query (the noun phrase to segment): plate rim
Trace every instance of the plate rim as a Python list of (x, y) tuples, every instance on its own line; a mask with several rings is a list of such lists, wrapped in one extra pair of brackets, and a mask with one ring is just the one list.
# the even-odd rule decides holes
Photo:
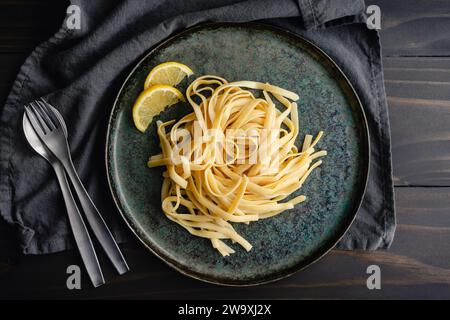
[[(225, 286), (238, 287), (256, 286), (273, 282), (286, 278), (312, 265), (320, 260), (331, 251), (344, 236), (352, 225), (361, 206), (367, 187), (371, 164), (371, 147), (369, 127), (363, 105), (356, 90), (351, 82), (339, 66), (325, 51), (308, 39), (290, 30), (267, 23), (250, 21), (252, 22), (202, 22), (172, 34), (148, 49), (129, 72), (123, 81), (115, 99), (108, 118), (105, 149), (105, 159), (106, 173), (109, 189), (117, 210), (127, 226), (138, 240), (143, 244), (145, 248), (165, 263), (180, 273), (188, 277), (208, 283)], [(155, 248), (142, 239), (133, 223), (124, 212), (113, 184), (109, 158), (111, 158), (110, 151), (112, 125), (115, 115), (118, 111), (118, 103), (126, 84), (139, 67), (154, 53), (177, 39), (208, 27), (210, 28), (233, 27), (268, 30), (297, 41), (303, 42), (317, 52), (331, 64), (346, 84), (354, 98), (362, 120), (363, 133), (365, 142), (363, 153), (364, 160), (364, 167), (361, 172), (363, 181), (356, 199), (352, 214), (345, 218), (346, 227), (342, 229), (336, 239), (329, 240), (331, 245), (324, 245), (325, 249), (318, 252), (305, 259), (306, 263), (298, 263), (291, 267), (262, 277), (245, 280), (229, 281), (223, 279), (211, 277), (201, 273), (193, 271), (181, 264), (168, 257), (163, 255)]]

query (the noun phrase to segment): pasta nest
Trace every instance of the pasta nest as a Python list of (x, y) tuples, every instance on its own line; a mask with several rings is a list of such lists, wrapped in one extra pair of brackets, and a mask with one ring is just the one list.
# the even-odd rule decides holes
[[(321, 130), (316, 137), (306, 135), (300, 150), (295, 144), (299, 133), (298, 105), (294, 102), (300, 98), (297, 94), (270, 84), (251, 81), (230, 82), (220, 77), (207, 75), (198, 78), (191, 83), (186, 92), (186, 97), (193, 111), (178, 121), (157, 122), (157, 131), (163, 153), (150, 157), (148, 167), (164, 166), (166, 169), (161, 193), (162, 209), (167, 218), (177, 223), (193, 235), (209, 239), (213, 247), (225, 256), (235, 252), (224, 240), (230, 239), (250, 252), (252, 245), (234, 229), (232, 223), (249, 223), (277, 215), (306, 200), (304, 195), (290, 196), (300, 189), (312, 171), (323, 163), (318, 158), (327, 155), (325, 150), (314, 150), (322, 135)], [(262, 94), (255, 98), (255, 91)]]

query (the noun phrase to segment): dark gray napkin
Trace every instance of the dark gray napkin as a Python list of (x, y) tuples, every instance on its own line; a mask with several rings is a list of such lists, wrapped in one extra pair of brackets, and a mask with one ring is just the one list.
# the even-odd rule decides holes
[(16, 226), (24, 253), (37, 254), (61, 251), (74, 246), (60, 191), (53, 172), (45, 160), (31, 150), (24, 138), (21, 125), (24, 104), (38, 97), (45, 96), (60, 109), (67, 123), (71, 148), (76, 167), (91, 196), (119, 241), (125, 241), (131, 234), (124, 228), (107, 186), (104, 155), (107, 118), (120, 85), (132, 66), (154, 45), (176, 32), (204, 21), (249, 21), (260, 20), (289, 29), (311, 40), (328, 53), (338, 64), (354, 85), (363, 103), (369, 123), (371, 139), (371, 172), (365, 199), (351, 228), (339, 244), (339, 248), (352, 249), (375, 249), (388, 247), (392, 241), (395, 228), (389, 127), (383, 80), (378, 32), (367, 29), (364, 20), (364, 2), (352, 0), (250, 0), (246, 1), (228, 0), (154, 0), (150, 1), (134, 0), (119, 1), (101, 0), (71, 0), (81, 8), (82, 30), (68, 30), (65, 23), (55, 36), (35, 49), (22, 67), (1, 114), (0, 137), (0, 212), (3, 219)]

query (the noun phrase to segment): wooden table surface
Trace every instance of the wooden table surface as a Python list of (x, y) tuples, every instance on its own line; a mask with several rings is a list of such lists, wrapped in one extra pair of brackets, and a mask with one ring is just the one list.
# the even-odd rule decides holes
[[(398, 226), (392, 249), (369, 252), (335, 250), (307, 269), (281, 281), (257, 287), (241, 288), (223, 287), (207, 284), (182, 276), (148, 252), (136, 241), (122, 247), (133, 271), (122, 277), (117, 276), (104, 257), (100, 256), (108, 284), (96, 289), (91, 289), (87, 277), (83, 277), (82, 290), (69, 291), (66, 287), (67, 265), (80, 264), (79, 254), (74, 251), (42, 256), (25, 256), (20, 254), (12, 229), (4, 223), (0, 223), (0, 298), (155, 298), (159, 299), (216, 298), (292, 299), (303, 298), (450, 298), (450, 15), (450, 2), (441, 0), (415, 1), (365, 1), (381, 6), (382, 22), (381, 39), (383, 46), (385, 81), (391, 124), (396, 206)], [(66, 3), (62, 1), (38, 0), (1, 0), (0, 8), (0, 107), (4, 102), (15, 75), (26, 57), (37, 44), (47, 39), (60, 25), (65, 13)], [(366, 286), (366, 268), (373, 264), (381, 267), (382, 290), (368, 290)]]

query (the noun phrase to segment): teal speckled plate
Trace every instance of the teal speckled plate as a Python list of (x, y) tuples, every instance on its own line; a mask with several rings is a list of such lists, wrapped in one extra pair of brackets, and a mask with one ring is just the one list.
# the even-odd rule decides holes
[[(369, 167), (369, 144), (366, 120), (359, 100), (350, 83), (333, 61), (318, 48), (306, 40), (286, 31), (266, 25), (248, 24), (203, 24), (187, 30), (167, 40), (149, 52), (130, 74), (119, 93), (109, 121), (106, 157), (108, 177), (112, 193), (118, 208), (126, 223), (147, 248), (171, 266), (186, 275), (209, 282), (230, 285), (250, 285), (264, 283), (285, 277), (316, 261), (333, 247), (352, 223), (364, 193)], [(149, 169), (146, 165), (149, 156), (160, 152), (154, 121), (144, 135), (134, 128), (131, 111), (134, 101), (142, 89), (147, 74), (154, 66), (167, 61), (179, 61), (191, 67), (197, 75), (210, 74), (222, 76), (230, 81), (245, 80), (268, 82), (299, 94), (300, 144), (306, 133), (315, 135), (322, 129), (325, 134), (318, 147), (329, 151), (322, 166), (311, 174), (301, 191), (307, 197), (307, 201), (275, 217), (246, 225), (235, 225), (237, 230), (254, 246), (249, 253), (237, 245), (232, 245), (236, 253), (224, 258), (212, 247), (209, 240), (192, 236), (183, 228), (167, 219), (160, 208), (160, 192), (162, 181), (162, 168)], [(178, 118), (192, 111), (188, 105), (180, 104), (171, 107), (157, 118), (163, 120)], [(184, 91), (189, 81), (185, 81), (181, 86)]]

